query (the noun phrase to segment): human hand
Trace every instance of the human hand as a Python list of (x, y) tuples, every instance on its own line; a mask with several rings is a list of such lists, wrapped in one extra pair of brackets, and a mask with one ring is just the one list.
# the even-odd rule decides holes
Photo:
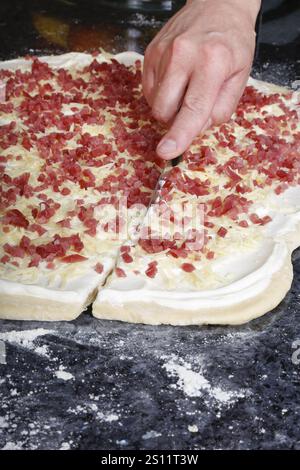
[(260, 5), (260, 0), (189, 0), (181, 10), (169, 20), (147, 48), (145, 55), (143, 78), (143, 90), (155, 118), (162, 122), (169, 124), (169, 129), (158, 145), (157, 150), (158, 155), (166, 159), (174, 158), (186, 150), (194, 138), (211, 125), (227, 121), (234, 111), (247, 81), (252, 63), (255, 46), (255, 24)]

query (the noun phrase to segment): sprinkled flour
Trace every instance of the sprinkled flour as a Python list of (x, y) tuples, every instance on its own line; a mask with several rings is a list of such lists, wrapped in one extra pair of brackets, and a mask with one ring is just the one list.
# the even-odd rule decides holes
[(37, 329), (18, 331), (14, 330), (7, 332), (0, 333), (0, 340), (6, 341), (13, 344), (17, 344), (25, 348), (33, 351), (40, 355), (48, 357), (48, 350), (46, 346), (35, 346), (34, 341), (38, 338), (45, 335), (53, 333), (53, 331), (42, 328), (37, 328)]
[(0, 429), (7, 428), (9, 426), (7, 421), (7, 417), (5, 416), (0, 416)]
[(211, 398), (218, 402), (221, 405), (231, 404), (238, 399), (246, 396), (246, 390), (241, 389), (237, 391), (227, 390), (224, 388), (212, 386), (208, 380), (203, 376), (203, 369), (201, 366), (199, 371), (193, 371), (191, 364), (176, 356), (172, 356), (162, 366), (167, 372), (170, 377), (176, 377), (177, 381), (176, 384), (171, 384), (171, 387), (180, 389), (187, 397), (201, 397), (205, 392)]
[(145, 440), (154, 438), (162, 436), (160, 435), (162, 434), (153, 430), (146, 432), (143, 436), (142, 434), (142, 439)]
[(15, 443), (13, 442), (7, 442), (4, 447), (3, 446), (1, 450), (20, 450), (22, 449), (22, 445), (24, 445), (20, 442)]
[(97, 421), (101, 421), (109, 423), (120, 420), (119, 419), (119, 415), (114, 412), (106, 412), (101, 411), (96, 403), (90, 403), (88, 404), (78, 405), (74, 408), (69, 408), (67, 411), (70, 413), (81, 416), (85, 414), (90, 414), (91, 412), (94, 414), (95, 418)]
[(61, 365), (57, 371), (54, 371), (54, 375), (59, 379), (67, 381), (75, 378), (74, 377), (74, 376), (70, 373), (64, 370), (65, 369), (64, 366)]

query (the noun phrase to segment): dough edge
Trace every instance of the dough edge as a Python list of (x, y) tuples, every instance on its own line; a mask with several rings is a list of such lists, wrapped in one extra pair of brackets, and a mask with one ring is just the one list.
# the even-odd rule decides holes
[[(109, 303), (105, 303), (97, 302), (93, 303), (92, 312), (95, 317), (100, 319), (115, 320), (134, 323), (141, 323), (153, 325), (165, 324), (182, 326), (193, 325), (239, 325), (264, 315), (277, 307), (284, 298), (290, 289), (293, 279), (293, 266), (291, 257), (292, 253), (300, 244), (300, 222), (293, 231), (280, 238), (284, 240), (288, 248), (288, 253), (281, 269), (274, 273), (267, 288), (257, 296), (252, 297), (245, 301), (238, 302), (230, 306), (211, 308), (200, 308), (196, 310), (174, 309), (165, 307), (153, 302), (142, 303), (128, 302), (116, 307)], [(101, 297), (101, 291), (97, 294)]]
[[(196, 311), (184, 310), (177, 310), (163, 307), (153, 302), (149, 303), (131, 302), (117, 308), (109, 304), (93, 304), (93, 314), (96, 318), (125, 321), (135, 323), (142, 323), (156, 325), (160, 324), (183, 325), (220, 324), (241, 324), (263, 315), (277, 306), (283, 299), (290, 288), (293, 277), (292, 261), (289, 254), (281, 270), (274, 274), (266, 290), (258, 296), (225, 308), (218, 308), (200, 309)], [(0, 294), (0, 319), (43, 321), (70, 321), (76, 318), (94, 301), (102, 286), (98, 287), (85, 299), (84, 303), (69, 303), (27, 295), (18, 295)], [(263, 85), (272, 92), (289, 93), (289, 89), (270, 83), (250, 78), (253, 84)], [(130, 51), (126, 51), (115, 56), (121, 62), (128, 62), (130, 66), (130, 60), (143, 59), (140, 55)], [(297, 231), (290, 234), (288, 245), (293, 249), (297, 248), (300, 244), (300, 223)], [(67, 53), (60, 56), (50, 56), (51, 58), (55, 57), (66, 58), (70, 57), (75, 53)], [(3, 62), (7, 66), (17, 61), (19, 59)], [(49, 56), (42, 56), (41, 60), (47, 60)]]
[(95, 289), (84, 301), (83, 303), (71, 303), (53, 300), (27, 295), (18, 295), (0, 294), (0, 319), (13, 320), (50, 321), (70, 321), (76, 319), (94, 300), (99, 289)]
[[(279, 238), (284, 240), (289, 250), (288, 254), (285, 261), (280, 270), (273, 275), (267, 288), (258, 295), (247, 300), (227, 307), (205, 308), (200, 308), (194, 311), (182, 309), (178, 310), (162, 306), (154, 302), (127, 302), (120, 306), (114, 306), (109, 303), (94, 302), (92, 308), (92, 312), (95, 317), (100, 319), (115, 320), (134, 323), (140, 323), (152, 325), (158, 325), (162, 324), (178, 326), (199, 325), (240, 325), (246, 323), (267, 313), (274, 309), (283, 301), (291, 286), (293, 279), (293, 266), (291, 257), (293, 250), (297, 249), (300, 245), (300, 222), (294, 230)], [(249, 85), (264, 87), (269, 91), (275, 93), (288, 93), (293, 91), (285, 87), (255, 79), (249, 77)], [(101, 299), (101, 290), (97, 294)]]

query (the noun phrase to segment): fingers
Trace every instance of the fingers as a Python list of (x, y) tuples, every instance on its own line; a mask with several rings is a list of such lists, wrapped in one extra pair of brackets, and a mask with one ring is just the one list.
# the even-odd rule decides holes
[(224, 82), (212, 111), (211, 116), (212, 120), (214, 124), (220, 124), (229, 120), (234, 112), (241, 96), (243, 92), (249, 75), (249, 71), (248, 70), (242, 71), (234, 75), (230, 78)]
[(227, 69), (218, 59), (203, 63), (203, 67), (200, 67), (197, 74), (192, 75), (181, 108), (174, 121), (170, 129), (160, 142), (157, 148), (157, 152), (159, 156), (165, 159), (170, 159), (179, 155), (185, 151), (191, 143), (194, 138), (201, 133), (202, 130), (210, 124), (211, 113), (216, 102), (217, 97), (227, 75)]
[(145, 55), (143, 67), (142, 83), (144, 95), (149, 105), (151, 106), (152, 100), (152, 95), (154, 87), (155, 77), (155, 72), (153, 56), (152, 50), (150, 46), (147, 49)]
[(158, 79), (154, 85), (154, 89), (152, 107), (152, 113), (157, 120), (167, 123), (174, 119), (181, 105), (193, 68), (193, 59), (188, 50), (178, 50), (177, 42), (174, 44), (168, 58), (164, 58), (169, 54), (165, 53)]

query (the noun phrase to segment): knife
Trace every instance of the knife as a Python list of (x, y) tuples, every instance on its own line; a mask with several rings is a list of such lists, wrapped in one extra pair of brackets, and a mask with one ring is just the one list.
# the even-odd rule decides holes
[(166, 180), (166, 176), (170, 169), (177, 166), (181, 161), (182, 159), (182, 155), (180, 155), (171, 160), (171, 164), (167, 164), (166, 166), (161, 173), (157, 182), (151, 198), (147, 208), (147, 211), (153, 205), (156, 199)]
[[(149, 203), (147, 207), (146, 213), (146, 215), (150, 208), (155, 202), (166, 180), (166, 176), (168, 172), (171, 168), (175, 167), (180, 163), (182, 159), (182, 155), (179, 155), (179, 156), (173, 159), (172, 158), (171, 164), (167, 164), (166, 166), (161, 173), (155, 187), (151, 198)], [(140, 233), (143, 225), (143, 221), (135, 228), (134, 232), (130, 237), (134, 246), (137, 244), (139, 236)]]

